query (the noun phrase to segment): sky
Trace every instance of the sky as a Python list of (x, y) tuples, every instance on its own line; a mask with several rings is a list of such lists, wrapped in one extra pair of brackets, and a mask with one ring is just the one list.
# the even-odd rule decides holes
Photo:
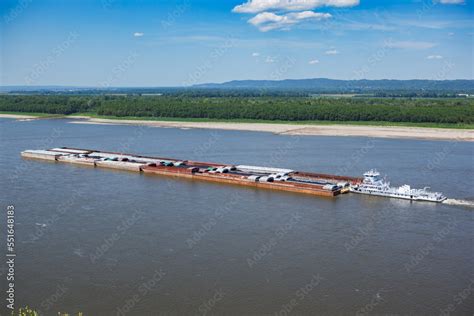
[(112, 87), (131, 87), (186, 86), (202, 83), (252, 79), (276, 80), (310, 78), (355, 79), (473, 79), (473, 45), (474, 5), (472, 0), (238, 0), (176, 0), (164, 1), (138, 0), (134, 1), (120, 0), (0, 0), (0, 85), (54, 85)]

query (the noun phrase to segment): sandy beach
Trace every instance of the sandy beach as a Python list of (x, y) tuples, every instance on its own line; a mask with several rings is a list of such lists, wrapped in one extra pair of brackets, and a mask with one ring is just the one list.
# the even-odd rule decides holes
[(31, 115), (13, 114), (0, 114), (0, 118), (4, 118), (21, 119), (34, 119), (39, 117), (32, 115)]
[[(72, 120), (70, 123), (79, 124), (123, 125), (138, 125), (154, 127), (160, 127), (190, 129), (196, 128), (247, 131), (266, 132), (283, 135), (327, 136), (354, 136), (369, 137), (418, 139), (437, 140), (474, 141), (474, 130), (470, 129), (428, 128), (416, 127), (376, 126), (342, 125), (343, 124), (326, 125), (282, 124), (260, 123), (209, 122), (191, 122), (169, 121), (131, 120), (123, 120), (96, 118), (92, 118), (85, 116), (73, 116), (65, 117)], [(0, 118), (27, 119), (32, 119), (39, 118), (32, 115), (0, 114)]]
[(310, 125), (255, 123), (209, 122), (188, 122), (124, 120), (102, 119), (94, 118), (74, 117), (84, 119), (70, 122), (80, 124), (106, 124), (129, 125), (141, 125), (153, 127), (167, 127), (187, 129), (196, 128), (246, 131), (267, 132), (283, 135), (327, 136), (353, 136), (372, 137), (395, 138), (404, 138), (438, 140), (474, 141), (474, 130), (435, 128), (406, 127), (366, 126), (344, 125)]

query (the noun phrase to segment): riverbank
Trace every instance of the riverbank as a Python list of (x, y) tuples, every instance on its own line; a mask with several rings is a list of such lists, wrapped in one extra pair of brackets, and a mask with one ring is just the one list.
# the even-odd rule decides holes
[(19, 112), (1, 112), (0, 110), (0, 118), (24, 119), (43, 119), (58, 118), (62, 118), (67, 117), (67, 116), (60, 114), (39, 113), (35, 113), (25, 112), (27, 113)]
[(2, 113), (1, 115), (0, 113), (0, 118), (4, 118), (21, 119), (33, 119), (38, 118), (38, 116), (32, 115), (26, 115), (12, 114)]
[[(247, 131), (264, 132), (268, 132), (276, 134), (285, 135), (326, 136), (352, 136), (409, 139), (443, 140), (466, 141), (474, 141), (474, 129), (444, 128), (440, 128), (408, 126), (385, 126), (369, 125), (351, 124), (337, 124), (333, 122), (324, 122), (320, 124), (289, 123), (279, 123), (237, 122), (207, 121), (181, 120), (171, 120), (142, 119), (104, 118), (92, 117), (88, 115), (71, 115), (62, 117), (72, 119), (71, 123), (80, 124), (135, 125), (188, 129), (195, 128)], [(0, 118), (15, 118), (19, 119), (38, 118), (35, 114), (22, 114), (0, 113)]]
[(243, 123), (221, 122), (190, 122), (168, 121), (128, 120), (120, 120), (96, 118), (88, 118), (84, 120), (73, 121), (72, 123), (83, 124), (110, 124), (141, 125), (154, 127), (193, 128), (232, 130), (263, 132), (268, 132), (283, 135), (327, 136), (355, 136), (372, 137), (395, 138), (409, 138), (420, 139), (443, 140), (474, 141), (474, 130), (470, 130), (439, 128), (405, 127), (385, 126), (368, 126), (346, 125), (314, 125), (267, 123)]

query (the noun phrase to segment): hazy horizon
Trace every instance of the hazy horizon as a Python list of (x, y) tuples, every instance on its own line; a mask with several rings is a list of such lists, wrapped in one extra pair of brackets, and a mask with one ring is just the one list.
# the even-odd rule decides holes
[(31, 89), (36, 88), (65, 88), (104, 89), (141, 88), (187, 88), (198, 87), (202, 85), (222, 84), (234, 81), (275, 81), (298, 80), (311, 80), (318, 79), (339, 81), (348, 81), (352, 80), (359, 81), (385, 81), (383, 80), (392, 81), (424, 81), (426, 80), (442, 82), (443, 81), (474, 81), (474, 79), (442, 79), (438, 80), (426, 79), (344, 79), (322, 78), (287, 78), (283, 79), (274, 80), (268, 79), (246, 79), (232, 80), (221, 82), (208, 82), (196, 84), (192, 86), (154, 86), (150, 85), (110, 86), (106, 87), (98, 85), (96, 86), (89, 86), (52, 84), (36, 85), (20, 85), (16, 84), (6, 85), (0, 85), (1, 88), (22, 87)]

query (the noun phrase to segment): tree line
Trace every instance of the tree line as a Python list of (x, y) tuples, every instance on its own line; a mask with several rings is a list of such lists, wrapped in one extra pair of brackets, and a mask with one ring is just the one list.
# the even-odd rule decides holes
[(0, 100), (0, 111), (31, 112), (58, 114), (90, 113), (99, 115), (125, 117), (129, 116), (144, 117), (231, 119), (277, 120), (290, 121), (322, 120), (327, 121), (374, 121), (428, 123), (461, 123), (470, 124), (474, 123), (474, 100), (457, 98), (447, 99), (369, 98), (329, 98), (307, 97), (200, 97), (178, 96), (84, 96), (48, 95), (1, 95)]

